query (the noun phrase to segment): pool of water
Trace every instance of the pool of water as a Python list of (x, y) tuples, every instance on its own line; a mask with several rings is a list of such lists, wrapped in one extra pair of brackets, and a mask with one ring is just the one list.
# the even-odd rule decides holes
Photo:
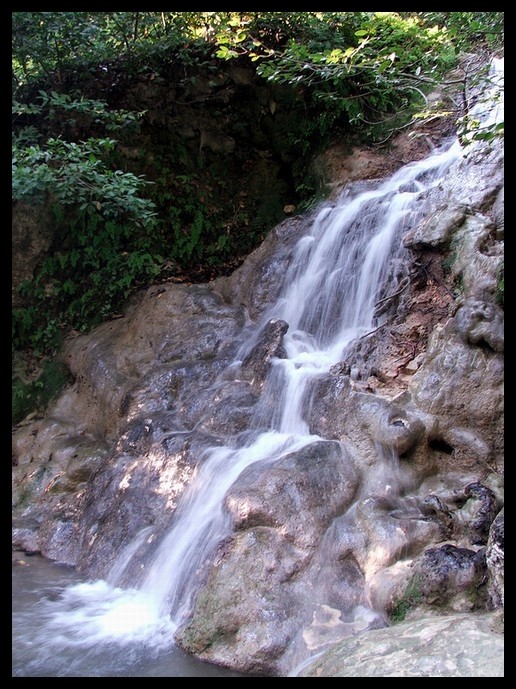
[(100, 640), (96, 643), (80, 639), (80, 634), (72, 639), (67, 637), (68, 631), (65, 625), (59, 630), (57, 613), (66, 600), (68, 617), (72, 605), (68, 593), (73, 587), (87, 581), (72, 568), (54, 563), (38, 555), (29, 556), (22, 553), (14, 553), (12, 571), (12, 677), (19, 677), (201, 677), (240, 677), (247, 676), (215, 665), (204, 663), (173, 646), (166, 651), (154, 649), (138, 641), (125, 643), (121, 645)]

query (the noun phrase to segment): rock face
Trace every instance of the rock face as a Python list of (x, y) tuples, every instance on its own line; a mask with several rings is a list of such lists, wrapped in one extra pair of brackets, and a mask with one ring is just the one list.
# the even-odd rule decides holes
[[(198, 596), (177, 632), (177, 643), (203, 659), (253, 674), (286, 676), (305, 659), (330, 649), (312, 665), (305, 676), (503, 676), (500, 656), (504, 638), (492, 631), (485, 611), (503, 607), (503, 311), (497, 285), (503, 262), (503, 146), (479, 146), (457, 164), (441, 184), (427, 193), (419, 223), (402, 238), (409, 260), (392, 279), (394, 290), (381, 296), (377, 304), (380, 327), (349, 345), (341, 362), (317, 378), (302, 408), (312, 440), (276, 461), (255, 463), (244, 469), (225, 494), (223, 506), (232, 528), (199, 574)], [(285, 357), (286, 321), (271, 319), (240, 360), (241, 344), (279, 295), (294, 246), (316, 218), (316, 212), (284, 221), (232, 276), (205, 285), (155, 285), (135, 300), (123, 316), (67, 343), (63, 357), (75, 380), (42, 418), (21, 423), (13, 432), (13, 546), (73, 565), (91, 577), (106, 577), (116, 569), (128, 547), (134, 555), (119, 574), (119, 585), (138, 585), (156, 544), (169, 529), (181, 497), (206, 460), (208, 450), (232, 441), (238, 447), (257, 411), (268, 420), (275, 399), (264, 384), (270, 371)], [(391, 621), (409, 615), (410, 621), (391, 627)], [(450, 616), (434, 616), (436, 606)]]
[[(214, 652), (226, 666), (239, 665), (245, 657), (246, 671), (255, 673), (286, 672), (285, 650), (297, 641), (299, 630), (310, 619), (315, 600), (307, 600), (307, 594), (313, 587), (314, 577), (323, 576), (325, 580), (325, 595), (333, 600), (339, 609), (351, 610), (359, 603), (363, 584), (363, 576), (355, 559), (342, 555), (340, 559), (320, 546), (328, 527), (336, 516), (347, 510), (357, 490), (358, 477), (352, 458), (335, 441), (317, 441), (276, 461), (271, 467), (258, 462), (244, 470), (225, 496), (227, 508), (233, 519), (235, 534), (217, 557), (207, 585), (198, 599), (196, 615), (179, 634), (180, 643), (200, 657), (211, 657)], [(295, 513), (304, 515), (302, 519), (291, 519)]]
[(339, 643), (296, 675), (303, 677), (504, 677), (503, 648), (503, 634), (496, 632), (496, 620), (493, 615), (485, 614), (474, 617), (461, 614), (439, 617), (428, 617), (399, 625), (394, 628), (371, 631)]
[(488, 590), (491, 606), (496, 609), (504, 606), (504, 508), (502, 508), (495, 519), (492, 525), (486, 551), (486, 558), (489, 576), (488, 585)]

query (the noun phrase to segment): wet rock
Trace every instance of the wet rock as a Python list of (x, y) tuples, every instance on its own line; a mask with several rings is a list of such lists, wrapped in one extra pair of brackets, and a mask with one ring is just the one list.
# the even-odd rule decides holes
[(219, 368), (223, 368), (224, 361), (220, 365), (214, 365), (203, 360), (197, 360), (154, 366), (127, 391), (119, 406), (119, 413), (121, 417), (129, 420), (139, 416), (149, 415), (162, 410), (173, 411), (179, 411), (186, 397), (191, 396), (190, 383), (195, 378), (200, 389), (207, 388), (215, 379)]
[[(448, 473), (435, 476), (422, 483), (418, 491), (422, 497), (418, 499), (418, 505), (421, 512), (427, 518), (441, 524), (441, 533), (443, 540), (451, 540), (465, 547), (486, 545), (490, 528), (503, 503), (503, 477), (495, 474), (486, 477), (483, 482), (472, 481), (473, 474), (446, 472)], [(430, 492), (424, 492), (427, 487)]]
[(288, 358), (283, 343), (283, 337), (288, 329), (288, 325), (285, 321), (272, 319), (266, 325), (260, 333), (258, 341), (244, 359), (241, 366), (243, 377), (248, 380), (255, 389), (261, 390), (265, 379), (270, 369), (272, 358)]
[(454, 204), (439, 208), (436, 212), (432, 214), (419, 225), (409, 234), (405, 236), (403, 242), (406, 247), (418, 250), (430, 248), (434, 249), (446, 247), (449, 245), (451, 238), (455, 232), (463, 223), (468, 211), (467, 206), (460, 204)]
[[(463, 610), (503, 606), (503, 514), (496, 516), (504, 501), (485, 477), (501, 474), (503, 462), (503, 313), (496, 301), (503, 247), (500, 232), (502, 161), (499, 149), (455, 163), (446, 179), (420, 199), (421, 222), (404, 243), (422, 254), (410, 268), (405, 249), (398, 256), (375, 306), (378, 328), (355, 342), (329, 372), (316, 377), (299, 408), (315, 441), (282, 457), (250, 465), (226, 494), (224, 504), (234, 530), (196, 574), (199, 594), (178, 632), (179, 644), (204, 659), (249, 673), (286, 675), (296, 662), (346, 637), (358, 654), (355, 667), (347, 654), (329, 672), (337, 676), (365, 671), (382, 676), (470, 676), (498, 670), (499, 637), (486, 637), (477, 617), (427, 618), (425, 626), (404, 627), (401, 642), (396, 627), (380, 630), (373, 649), (366, 646), (366, 629), (383, 625), (409, 589), (413, 615), (423, 615), (430, 606)], [(75, 379), (42, 418), (14, 431), (13, 543), (18, 547), (78, 566), (87, 576), (104, 576), (115, 568), (121, 585), (138, 585), (162, 537), (168, 532), (183, 492), (211, 449), (228, 443), (241, 449), (257, 429), (276, 427), (277, 401), (285, 397), (285, 321), (270, 319), (241, 361), (229, 366), (258, 321), (278, 299), (296, 244), (316, 220), (318, 211), (279, 224), (234, 274), (205, 285), (156, 285), (133, 298), (124, 315), (66, 343), (64, 357)], [(401, 163), (371, 155), (361, 156), (362, 175), (371, 176)], [(464, 654), (454, 631), (461, 635), (485, 655)], [(377, 180), (359, 188), (378, 188)], [(438, 264), (446, 258), (449, 274)], [(360, 656), (363, 641), (369, 659)]]
[(206, 583), (197, 599), (193, 616), (178, 630), (177, 639), (182, 648), (208, 661), (264, 676), (285, 676), (292, 665), (315, 649), (321, 649), (343, 637), (386, 624), (381, 615), (360, 604), (364, 581), (360, 568), (352, 556), (336, 558), (334, 552), (323, 548), (312, 558), (309, 550), (297, 548), (288, 536), (283, 536), (280, 529), (263, 526), (236, 533), (221, 546)]
[(314, 547), (321, 534), (331, 519), (343, 511), (350, 503), (358, 486), (358, 475), (351, 457), (337, 442), (319, 441), (310, 444), (299, 450), (288, 454), (271, 464), (260, 462), (247, 468), (229, 490), (225, 502), (237, 529), (246, 529), (261, 525), (279, 528), (286, 537), (305, 547)]
[(353, 393), (348, 374), (341, 375), (330, 372), (315, 380), (310, 393), (310, 414), (308, 420), (311, 431), (328, 439), (342, 439), (345, 434), (344, 422), (348, 414), (354, 407)]
[(63, 359), (74, 377), (74, 383), (55, 403), (53, 412), (55, 416), (65, 419), (78, 419), (73, 423), (82, 431), (111, 440), (115, 437), (123, 423), (118, 412), (126, 393), (134, 383), (133, 379), (118, 368), (112, 340), (120, 330), (119, 321), (101, 325), (94, 335), (76, 337), (64, 345)]
[(377, 571), (371, 576), (367, 580), (364, 590), (364, 599), (373, 610), (383, 611), (386, 618), (393, 617), (393, 611), (396, 610), (400, 600), (405, 600), (404, 597), (412, 575), (412, 559), (403, 559), (396, 562)]
[(260, 526), (235, 535), (227, 545), (228, 554), (222, 554), (216, 559), (207, 584), (201, 591), (197, 600), (193, 617), (175, 636), (182, 648), (204, 660), (250, 673), (273, 675), (279, 670), (281, 657), (296, 632), (297, 622), (293, 614), (295, 610), (295, 597), (288, 583), (299, 571), (301, 558), (295, 547), (274, 528)]
[(357, 530), (364, 535), (364, 542), (354, 553), (368, 582), (381, 570), (391, 566), (398, 560), (413, 557), (422, 551), (428, 543), (438, 541), (440, 534), (439, 526), (425, 517), (419, 510), (416, 501), (395, 497), (375, 496), (373, 495), (359, 502), (356, 507), (355, 520)]
[(13, 471), (13, 477), (19, 473), (24, 466), (26, 470), (28, 465), (32, 464), (39, 458), (44, 457), (47, 461), (51, 454), (52, 442), (56, 439), (60, 441), (67, 438), (75, 431), (75, 427), (71, 421), (65, 418), (54, 417), (50, 415), (29, 425), (23, 425), (14, 430), (12, 440), (13, 456), (16, 460), (16, 465)]
[[(200, 594), (192, 617), (179, 634), (179, 642), (187, 650), (207, 660), (251, 672), (284, 674), (290, 663), (289, 654), (299, 647), (307, 649), (300, 628), (309, 628), (314, 615), (325, 607), (333, 610), (338, 622), (328, 638), (318, 626), (311, 635), (312, 642), (323, 634), (326, 643), (333, 635), (347, 630), (343, 611), (350, 611), (359, 604), (363, 585), (363, 574), (353, 554), (333, 547), (334, 539), (325, 534), (334, 517), (347, 509), (356, 490), (358, 477), (351, 458), (337, 442), (316, 441), (273, 462), (258, 462), (245, 469), (226, 495), (225, 503), (237, 531), (220, 549), (207, 581)], [(305, 591), (313, 589), (308, 597)]]
[(459, 285), (464, 294), (464, 298), (479, 301), (496, 302), (498, 279), (500, 268), (503, 263), (503, 244), (495, 239), (495, 229), (490, 218), (480, 213), (468, 217), (453, 239), (453, 260), (451, 268), (451, 276)]
[(235, 380), (237, 381), (222, 381), (206, 390), (202, 390), (181, 401), (180, 417), (188, 428), (202, 429), (210, 433), (218, 434), (222, 437), (237, 435), (248, 428), (253, 412), (253, 408), (259, 399), (247, 381)]
[(472, 545), (486, 545), (488, 538), (491, 526), (499, 510), (498, 503), (495, 495), (491, 489), (479, 482), (475, 482), (467, 485), (464, 491), (466, 501), (464, 505), (456, 514), (456, 529), (460, 531), (460, 526)]
[(246, 310), (253, 321), (257, 321), (276, 301), (281, 291), (286, 273), (292, 258), (292, 249), (296, 242), (305, 234), (306, 224), (314, 221), (316, 213), (312, 212), (307, 218), (302, 220), (298, 217), (288, 218), (269, 233), (261, 245), (250, 254), (242, 265), (233, 272), (231, 276), (219, 278), (212, 283), (215, 290), (231, 303), (242, 305)]
[(62, 518), (58, 518), (55, 514), (53, 521), (46, 521), (41, 527), (39, 533), (40, 551), (43, 556), (63, 564), (75, 566), (78, 559), (80, 548), (81, 524), (76, 520), (72, 519), (67, 519), (65, 514)]
[(375, 464), (378, 452), (378, 446), (398, 457), (408, 455), (424, 436), (424, 425), (417, 415), (403, 407), (378, 396), (351, 391), (349, 377), (330, 373), (316, 381), (313, 388), (311, 400), (310, 427), (313, 432), (327, 438), (333, 438), (341, 440), (350, 439), (355, 447), (359, 448), (360, 461), (367, 465)]
[(465, 548), (460, 548), (450, 544), (446, 544), (440, 547), (429, 548), (415, 561), (413, 569), (413, 576), (409, 585), (414, 602), (435, 606), (444, 607), (448, 606), (455, 611), (464, 611), (478, 609), (485, 609), (487, 572), (485, 549), (476, 551)]
[[(85, 435), (73, 435), (69, 426), (54, 420), (48, 419), (39, 423), (38, 432), (27, 434), (25, 428), (19, 429), (15, 445), (20, 455), (20, 461), (13, 470), (12, 496), (14, 513), (13, 520), (13, 537), (20, 548), (32, 552), (44, 552), (48, 558), (75, 565), (79, 528), (81, 497), (88, 482), (106, 459), (110, 447), (104, 442), (95, 440)], [(66, 530), (69, 536), (63, 536)], [(31, 454), (25, 455), (26, 450)]]
[(37, 519), (24, 517), (25, 518), (17, 518), (13, 519), (12, 532), (12, 546), (15, 550), (19, 550), (28, 553), (40, 553), (39, 534), (40, 523)]
[(446, 540), (452, 537), (454, 526), (453, 516), (445, 503), (436, 495), (431, 494), (426, 496), (422, 501), (418, 503), (418, 507), (425, 520), (430, 521), (438, 525), (441, 538), (441, 540)]
[(486, 551), (486, 559), (488, 571), (488, 590), (490, 606), (495, 609), (504, 606), (504, 509), (502, 508), (491, 525)]
[[(370, 415), (371, 421), (371, 432), (373, 437), (381, 446), (390, 450), (396, 455), (400, 457), (406, 456), (419, 442), (423, 438), (425, 427), (421, 420), (406, 410), (394, 404), (389, 404), (384, 414), (376, 412)], [(361, 414), (368, 414), (369, 400), (361, 406)]]
[(136, 445), (129, 450), (123, 440), (110, 460), (88, 485), (82, 510), (82, 530), (77, 566), (80, 571), (92, 573), (99, 577), (105, 577), (114, 563), (113, 553), (123, 554), (124, 549), (147, 528), (147, 535), (140, 545), (138, 556), (132, 560), (124, 576), (123, 581), (139, 580), (143, 573), (142, 565), (154, 551), (157, 542), (166, 532), (183, 491), (189, 483), (196, 467), (202, 460), (206, 448), (216, 443), (216, 439), (202, 433), (191, 433), (164, 428), (143, 419), (133, 427), (137, 432)]
[(468, 156), (460, 161), (450, 182), (450, 190), (456, 202), (470, 207), (481, 212), (492, 206), (504, 184), (504, 148), (502, 144), (479, 149), (475, 151), (471, 151)]
[(496, 237), (499, 241), (504, 239), (504, 189), (503, 186), (498, 194), (492, 208), (492, 213), (496, 228)]
[[(158, 340), (152, 340), (157, 350), (157, 357), (160, 362), (167, 363), (180, 360), (208, 360), (223, 353), (231, 355), (236, 344), (236, 337), (245, 324), (243, 309), (225, 303), (217, 293), (208, 286), (198, 285), (183, 290), (179, 306), (182, 312), (180, 320), (169, 311), (173, 304), (167, 305), (166, 315), (174, 324), (170, 323), (170, 330), (160, 336)], [(136, 312), (139, 327), (144, 329), (147, 324), (146, 332), (150, 331), (148, 320), (161, 317), (161, 313), (140, 314)]]
[(442, 469), (468, 471), (475, 467), (484, 470), (491, 466), (496, 472), (499, 461), (503, 463), (504, 433), (503, 429), (504, 389), (504, 358), (479, 348), (467, 346), (456, 334), (452, 323), (447, 326), (436, 329), (430, 339), (424, 362), (411, 379), (409, 389), (413, 405), (421, 412), (427, 431), (429, 449), (448, 449), (433, 456), (426, 450), (415, 463), (430, 466), (434, 462)]
[[(125, 316), (102, 325), (92, 334), (75, 338), (66, 344), (64, 358), (76, 380), (74, 386), (56, 404), (55, 415), (67, 418), (72, 415), (81, 420), (82, 427), (95, 434), (113, 438), (124, 427), (127, 414), (132, 415), (163, 409), (174, 401), (174, 386), (181, 387), (181, 375), (193, 375), (206, 384), (209, 377), (213, 378), (228, 360), (236, 346), (236, 336), (244, 325), (243, 309), (225, 304), (220, 296), (205, 286), (195, 286), (189, 289), (182, 285), (168, 285), (162, 289), (150, 288), (127, 311)], [(197, 362), (194, 370), (183, 373), (180, 369), (193, 361)], [(210, 368), (207, 363), (219, 357), (223, 363)]]

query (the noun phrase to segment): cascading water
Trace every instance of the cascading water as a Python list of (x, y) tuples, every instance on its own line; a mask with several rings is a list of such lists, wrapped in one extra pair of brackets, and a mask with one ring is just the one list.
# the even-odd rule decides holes
[(238, 378), (239, 365), (251, 351), (265, 325), (276, 318), (289, 324), (283, 342), (287, 357), (275, 359), (249, 428), (239, 437), (229, 439), (227, 445), (208, 449), (182, 496), (168, 534), (158, 546), (138, 588), (124, 590), (117, 587), (129, 562), (148, 535), (148, 528), (118, 557), (107, 580), (73, 586), (56, 601), (46, 603), (40, 614), (46, 623), (37, 641), (47, 653), (68, 647), (83, 653), (101, 643), (107, 648), (143, 648), (158, 654), (169, 647), (176, 629), (191, 611), (199, 585), (198, 575), (220, 542), (231, 533), (231, 520), (224, 508), (224, 496), (245, 469), (256, 462), (272, 462), (321, 438), (310, 433), (306, 418), (307, 393), (315, 379), (342, 359), (343, 352), (355, 339), (370, 332), (380, 325), (375, 318), (375, 305), (387, 288), (396, 292), (396, 284), (392, 284), (393, 266), (403, 250), (400, 239), (418, 220), (421, 196), (438, 183), (464, 152), (456, 140), (445, 149), (434, 152), (424, 160), (408, 164), (382, 184), (352, 197), (345, 192), (334, 206), (321, 209), (309, 234), (297, 242), (280, 297), (257, 326), (247, 331), (235, 361), (229, 371)]
[[(272, 462), (321, 438), (310, 434), (302, 413), (304, 396), (313, 379), (339, 361), (344, 349), (353, 339), (374, 329), (374, 307), (389, 269), (394, 240), (401, 229), (410, 226), (410, 217), (417, 213), (417, 200), (420, 193), (435, 184), (460, 154), (460, 147), (455, 144), (446, 150), (404, 168), (374, 191), (364, 193), (348, 202), (345, 197), (332, 209), (323, 209), (314, 223), (313, 233), (299, 242), (279, 301), (265, 316), (258, 332), (273, 318), (284, 320), (291, 326), (283, 339), (288, 358), (275, 360), (267, 385), (276, 403), (266, 428), (262, 411), (259, 407), (251, 424), (251, 440), (240, 447), (217, 447), (209, 451), (181, 500), (171, 530), (162, 543), (140, 589), (158, 616), (171, 614), (176, 626), (190, 610), (196, 584), (195, 574), (217, 545), (231, 530), (231, 522), (223, 508), (224, 498), (228, 490), (245, 468), (258, 461)], [(243, 360), (254, 340), (252, 336), (241, 348), (238, 357)]]
[(349, 342), (375, 328), (374, 307), (388, 274), (392, 259), (400, 249), (399, 232), (408, 230), (416, 217), (419, 195), (437, 183), (462, 152), (455, 142), (445, 150), (405, 167), (376, 189), (348, 199), (344, 194), (334, 207), (323, 209), (317, 217), (310, 234), (298, 242), (280, 298), (242, 345), (232, 368), (238, 373), (238, 362), (246, 356), (265, 324), (274, 318), (284, 320), (290, 325), (284, 339), (287, 358), (274, 360), (262, 399), (276, 401), (271, 413), (258, 406), (244, 444), (236, 438), (230, 446), (211, 448), (196, 471), (176, 510), (170, 531), (160, 545), (139, 588), (126, 590), (117, 587), (125, 568), (147, 534), (145, 529), (116, 561), (106, 581), (77, 585), (68, 590), (60, 600), (46, 606), (42, 614), (48, 616), (46, 630), (61, 647), (92, 647), (99, 643), (129, 645), (140, 643), (157, 653), (170, 645), (174, 631), (191, 608), (198, 584), (196, 574), (221, 540), (231, 532), (231, 522), (223, 507), (225, 494), (245, 468), (256, 462), (271, 462), (318, 439), (310, 433), (303, 417), (303, 403), (311, 382), (339, 360)]

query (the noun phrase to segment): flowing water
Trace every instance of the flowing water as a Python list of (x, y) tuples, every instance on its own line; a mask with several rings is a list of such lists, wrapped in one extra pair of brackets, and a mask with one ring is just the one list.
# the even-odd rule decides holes
[[(417, 222), (422, 195), (440, 182), (452, 164), (465, 154), (457, 140), (420, 161), (407, 165), (377, 187), (355, 195), (345, 192), (334, 206), (323, 207), (307, 235), (297, 243), (280, 297), (258, 325), (247, 332), (231, 370), (237, 377), (239, 364), (256, 344), (261, 331), (271, 319), (282, 319), (290, 325), (283, 342), (288, 358), (274, 360), (262, 397), (247, 433), (230, 441), (227, 446), (208, 449), (177, 509), (169, 532), (159, 545), (144, 578), (132, 589), (118, 587), (122, 576), (147, 534), (146, 530), (117, 558), (106, 581), (65, 583), (57, 577), (42, 598), (15, 612), (14, 662), (13, 676), (132, 676), (171, 676), (169, 666), (173, 633), (192, 607), (196, 593), (196, 573), (231, 530), (231, 521), (224, 509), (224, 496), (243, 470), (255, 462), (272, 462), (320, 438), (311, 434), (305, 419), (307, 394), (313, 381), (341, 359), (345, 350), (355, 339), (374, 330), (380, 324), (375, 317), (375, 306), (382, 294), (396, 292), (396, 268), (402, 257), (401, 237)], [(202, 664), (190, 668), (176, 676), (194, 676)], [(209, 666), (204, 676), (218, 673)]]
[[(158, 640), (159, 632), (149, 638), (148, 644), (142, 636), (140, 642), (132, 642), (130, 630), (116, 641), (111, 641), (119, 624), (115, 613), (104, 616), (104, 627), (99, 624), (94, 632), (91, 617), (107, 610), (115, 597), (124, 595), (115, 589), (111, 591), (105, 582), (88, 583), (72, 568), (56, 564), (40, 556), (28, 556), (22, 553), (16, 553), (13, 561), (25, 563), (12, 566), (12, 677), (52, 677), (63, 676), (76, 677), (99, 676), (135, 677), (242, 677), (240, 673), (204, 663), (186, 654), (168, 642), (154, 645)], [(108, 624), (114, 625), (109, 635), (104, 633)]]
[(334, 208), (324, 208), (315, 221), (311, 232), (298, 243), (279, 301), (264, 317), (261, 324), (242, 345), (236, 360), (242, 360), (255, 343), (261, 329), (272, 319), (282, 319), (290, 325), (283, 339), (288, 358), (274, 360), (261, 401), (246, 434), (247, 442), (237, 447), (219, 447), (209, 450), (189, 488), (183, 496), (170, 531), (163, 541), (138, 593), (146, 597), (145, 610), (153, 609), (157, 620), (172, 613), (172, 624), (177, 626), (190, 610), (195, 593), (194, 574), (220, 541), (230, 532), (231, 523), (223, 508), (224, 496), (245, 468), (258, 461), (272, 462), (321, 438), (311, 435), (303, 415), (303, 403), (311, 382), (340, 360), (346, 345), (375, 327), (374, 308), (394, 258), (401, 249), (398, 241), (393, 252), (394, 239), (410, 226), (417, 213), (417, 199), (423, 191), (438, 183), (443, 174), (460, 155), (461, 148), (456, 143), (446, 150), (404, 168), (377, 189), (348, 200), (345, 195)]

